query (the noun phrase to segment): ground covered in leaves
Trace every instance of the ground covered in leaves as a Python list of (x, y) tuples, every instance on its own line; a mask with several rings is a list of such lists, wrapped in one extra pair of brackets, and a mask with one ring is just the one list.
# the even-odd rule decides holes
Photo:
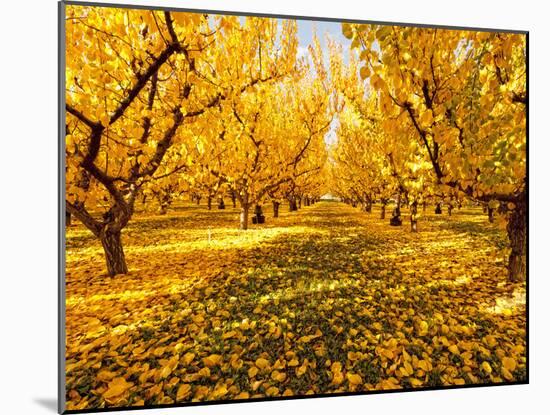
[(526, 378), (525, 286), (506, 283), (504, 232), (488, 222), (480, 209), (463, 209), (451, 215), (426, 215), (419, 223), (419, 234), (410, 233), (407, 226), (391, 228), (376, 208), (371, 215), (337, 202), (321, 202), (273, 220), (266, 211), (267, 223), (239, 232), (237, 209), (207, 211), (205, 207), (179, 206), (164, 216), (138, 214), (122, 236), (130, 272), (113, 278), (105, 276), (102, 246), (79, 224), (67, 229), (66, 360), (67, 409), (166, 404), (193, 401), (265, 397), (520, 381)]

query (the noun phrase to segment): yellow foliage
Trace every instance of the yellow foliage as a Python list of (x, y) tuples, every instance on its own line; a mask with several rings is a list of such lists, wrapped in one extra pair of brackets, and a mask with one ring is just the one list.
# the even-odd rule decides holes
[(177, 401), (181, 401), (187, 398), (191, 393), (191, 385), (187, 384), (182, 384), (177, 388), (176, 399)]
[(122, 377), (116, 377), (109, 383), (108, 388), (103, 394), (103, 397), (107, 400), (117, 397), (126, 392), (129, 388), (133, 386), (133, 382), (128, 382)]
[(352, 373), (348, 373), (346, 376), (350, 384), (354, 386), (361, 385), (363, 381), (360, 375)]

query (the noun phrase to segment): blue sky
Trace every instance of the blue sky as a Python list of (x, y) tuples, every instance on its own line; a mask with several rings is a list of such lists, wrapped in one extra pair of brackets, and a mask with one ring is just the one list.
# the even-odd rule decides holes
[(315, 30), (323, 48), (323, 52), (327, 51), (324, 55), (328, 55), (328, 51), (326, 49), (326, 34), (328, 33), (331, 38), (344, 46), (344, 51), (348, 50), (351, 42), (342, 35), (341, 23), (319, 21), (301, 20), (297, 20), (298, 26), (299, 47), (307, 49), (307, 46), (310, 44)]
[[(326, 64), (328, 64), (328, 47), (326, 39), (326, 33), (333, 40), (342, 45), (344, 54), (346, 56), (352, 42), (343, 36), (341, 28), (341, 23), (304, 20), (297, 20), (298, 28), (299, 47), (298, 52), (298, 56), (307, 56), (307, 47), (311, 44), (314, 33), (316, 33), (323, 51), (323, 54)], [(338, 126), (338, 120), (335, 118), (331, 124), (331, 126), (324, 139), (327, 145), (334, 144), (337, 140), (336, 130)]]
[[(344, 62), (348, 61), (346, 57), (352, 42), (343, 36), (341, 27), (341, 23), (333, 22), (305, 20), (297, 20), (299, 45), (298, 48), (298, 57), (309, 56), (308, 47), (312, 42), (314, 32), (319, 39), (322, 50), (325, 63), (328, 67), (328, 48), (326, 36), (328, 34), (331, 39), (342, 45), (342, 49), (344, 54)], [(325, 142), (327, 145), (334, 144), (337, 140), (336, 130), (338, 126), (338, 121), (336, 117), (331, 124), (330, 128), (325, 137)], [(245, 17), (240, 17), (241, 25), (244, 21)]]

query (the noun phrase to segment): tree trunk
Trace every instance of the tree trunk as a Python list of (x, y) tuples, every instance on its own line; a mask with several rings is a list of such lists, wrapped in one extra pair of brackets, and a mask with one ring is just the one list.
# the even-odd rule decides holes
[(71, 216), (70, 212), (66, 211), (65, 215), (66, 225), (67, 226), (71, 226)]
[(300, 197), (301, 198), (297, 198), (297, 209), (301, 209), (302, 205), (302, 198)]
[(274, 201), (272, 202), (273, 208), (273, 217), (275, 218), (279, 217), (279, 210), (280, 202)]
[(487, 209), (488, 217), (489, 222), (492, 223), (494, 222), (494, 208), (493, 208), (489, 206)]
[(289, 211), (297, 211), (297, 204), (295, 199), (289, 199)]
[(386, 203), (383, 203), (381, 207), (381, 213), (380, 217), (381, 219), (385, 219), (385, 213), (386, 207)]
[(118, 274), (126, 274), (128, 270), (125, 259), (123, 248), (121, 241), (121, 232), (119, 231), (112, 232), (106, 231), (100, 238), (102, 245), (104, 249), (108, 273), (111, 277)]
[(417, 232), (417, 203), (415, 200), (411, 206), (410, 212), (411, 232)]
[(225, 203), (223, 199), (223, 197), (220, 197), (219, 201), (218, 202), (218, 209), (222, 210), (225, 209)]
[(427, 203), (425, 202), (423, 202), (423, 212), (425, 215), (427, 207)]
[(518, 282), (526, 280), (527, 266), (527, 204), (525, 200), (521, 200), (510, 214), (507, 225), (507, 231), (511, 249), (508, 265), (508, 277), (510, 282)]
[(236, 195), (235, 191), (232, 191), (231, 193), (231, 197), (233, 208), (236, 208)]
[(436, 206), (435, 210), (435, 214), (442, 214), (441, 203), (437, 203)]
[(452, 205), (448, 205), (448, 209), (447, 207), (448, 212), (448, 216), (451, 216), (452, 215), (452, 211), (453, 207)]
[(210, 196), (208, 196), (207, 201), (207, 206), (208, 210), (211, 210), (212, 204), (212, 197)]
[(249, 208), (248, 204), (243, 204), (241, 205), (240, 222), (240, 229), (243, 230), (247, 230), (248, 228), (248, 224)]
[(167, 206), (166, 204), (161, 204), (159, 207), (159, 211), (157, 212), (161, 215), (165, 215), (167, 212)]
[(196, 204), (199, 205), (200, 205), (200, 203), (201, 197), (197, 197), (196, 200)]

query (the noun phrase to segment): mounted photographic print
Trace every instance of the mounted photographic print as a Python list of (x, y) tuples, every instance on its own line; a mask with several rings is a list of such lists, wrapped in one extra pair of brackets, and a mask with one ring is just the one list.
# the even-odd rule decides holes
[(68, 413), (141, 408), (527, 383), (527, 242), (528, 238), (527, 117), (528, 32), (237, 13), (62, 1), (60, 5), (60, 338), (59, 411)]

